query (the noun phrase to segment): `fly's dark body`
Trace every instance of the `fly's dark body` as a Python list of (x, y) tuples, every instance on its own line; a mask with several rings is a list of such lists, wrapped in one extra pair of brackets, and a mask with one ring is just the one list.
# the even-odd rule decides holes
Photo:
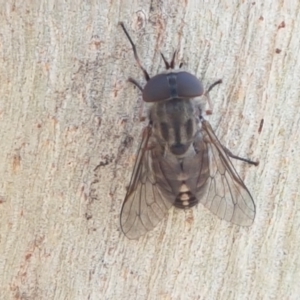
[[(120, 220), (122, 230), (128, 238), (135, 239), (154, 228), (167, 213), (168, 209), (172, 206), (185, 209), (194, 206), (200, 202), (221, 219), (243, 226), (251, 226), (255, 216), (255, 205), (251, 195), (231, 163), (229, 156), (255, 165), (259, 163), (235, 156), (220, 143), (209, 123), (203, 118), (203, 108), (199, 101), (199, 97), (206, 96), (209, 102), (209, 91), (222, 81), (215, 82), (205, 93), (201, 82), (193, 75), (184, 71), (161, 73), (151, 78), (147, 72), (142, 66), (138, 57), (135, 46), (122, 23), (120, 23), (132, 46), (135, 59), (142, 70), (147, 83), (143, 89), (133, 78), (128, 79), (143, 92), (143, 100), (151, 104), (149, 111), (149, 125), (144, 129), (141, 143), (129, 187), (122, 208)], [(174, 68), (176, 51), (170, 63), (162, 56), (167, 70)]]
[(166, 186), (162, 183), (167, 179), (168, 183), (168, 187), (163, 193), (167, 193), (168, 188), (173, 197), (176, 195), (173, 205), (180, 208), (187, 208), (196, 205), (199, 201), (199, 197), (197, 190), (203, 191), (209, 175), (209, 160), (208, 149), (205, 144), (200, 129), (199, 131), (200, 120), (197, 116), (200, 112), (193, 101), (189, 99), (185, 100), (176, 98), (171, 100), (155, 103), (150, 110), (150, 123), (152, 123), (152, 136), (150, 142), (154, 145), (152, 157), (156, 157), (156, 161), (151, 163), (154, 165), (153, 173), (162, 175), (158, 182), (161, 187)]

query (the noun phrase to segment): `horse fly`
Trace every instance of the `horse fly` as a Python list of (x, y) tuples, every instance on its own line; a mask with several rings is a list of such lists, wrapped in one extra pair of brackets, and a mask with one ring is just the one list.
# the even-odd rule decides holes
[(255, 204), (249, 191), (237, 173), (229, 157), (241, 160), (257, 166), (258, 162), (251, 161), (234, 155), (220, 143), (208, 121), (203, 118), (203, 106), (198, 97), (205, 96), (211, 106), (209, 95), (210, 90), (222, 82), (220, 80), (211, 85), (205, 93), (201, 80), (191, 74), (180, 69), (174, 71), (176, 51), (175, 51), (170, 64), (161, 53), (167, 72), (158, 74), (151, 78), (141, 63), (137, 53), (136, 48), (123, 23), (119, 22), (132, 47), (135, 60), (142, 71), (147, 82), (144, 88), (134, 79), (128, 78), (142, 93), (143, 101), (150, 104), (148, 126), (143, 130), (142, 139), (138, 152), (132, 176), (122, 208), (120, 216), (120, 222), (123, 233), (130, 239), (136, 239), (155, 227), (164, 217), (171, 206), (186, 209), (194, 206), (200, 202), (219, 218), (241, 226), (251, 226), (255, 217)]

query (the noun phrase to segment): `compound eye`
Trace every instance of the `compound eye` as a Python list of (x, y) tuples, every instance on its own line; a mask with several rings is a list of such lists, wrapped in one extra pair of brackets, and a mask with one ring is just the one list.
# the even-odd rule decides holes
[(201, 96), (204, 92), (203, 84), (201, 82), (197, 77), (187, 72), (181, 72), (177, 73), (177, 84), (178, 94), (179, 98), (192, 98)]
[(168, 81), (167, 76), (167, 74), (158, 74), (149, 80), (144, 88), (143, 93), (143, 100), (146, 102), (157, 102), (165, 100), (168, 100), (170, 97), (170, 90)]

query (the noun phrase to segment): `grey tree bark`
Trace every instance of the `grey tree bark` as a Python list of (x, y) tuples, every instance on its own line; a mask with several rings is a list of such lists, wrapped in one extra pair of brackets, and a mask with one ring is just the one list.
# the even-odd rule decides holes
[[(298, 299), (300, 294), (300, 273), (299, 250), (300, 142), (299, 137), (300, 21), (298, 1), (161, 1), (114, 1), (3, 1), (1, 6), (0, 47), (0, 132), (1, 138), (0, 175), (0, 273), (1, 299)], [(137, 241), (127, 240), (120, 231), (119, 214), (130, 178), (142, 128), (146, 125), (138, 121), (141, 93), (126, 81), (129, 75), (143, 83), (142, 74), (134, 61), (129, 43), (117, 23), (123, 20), (137, 44), (142, 62), (151, 75), (164, 70), (159, 51), (170, 57), (175, 49), (179, 49), (179, 58), (190, 72), (205, 80), (222, 77), (224, 83), (211, 94), (214, 105), (214, 113), (209, 120), (221, 141), (236, 154), (261, 161), (258, 167), (233, 162), (256, 201), (256, 220), (250, 228), (241, 228), (219, 220), (201, 205), (188, 211), (171, 209), (169, 216), (152, 231)]]

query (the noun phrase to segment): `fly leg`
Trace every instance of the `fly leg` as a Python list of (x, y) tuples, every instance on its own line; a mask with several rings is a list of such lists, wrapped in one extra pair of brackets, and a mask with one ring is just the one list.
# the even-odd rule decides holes
[(227, 155), (232, 158), (243, 161), (249, 164), (257, 166), (259, 165), (259, 162), (257, 162), (244, 158), (238, 156), (233, 154), (231, 151), (224, 146), (222, 145), (223, 148)]
[(142, 92), (143, 92), (143, 89), (139, 83), (134, 79), (130, 77), (128, 78), (128, 82), (129, 82), (133, 84)]
[(204, 94), (204, 95), (207, 99), (208, 104), (209, 108), (206, 112), (207, 115), (211, 115), (213, 112), (213, 105), (211, 100), (209, 96), (209, 92), (217, 85), (222, 83), (222, 79), (220, 79), (218, 80), (212, 84), (211, 84), (207, 90)]
[[(122, 28), (130, 43), (131, 44), (134, 56), (135, 59), (138, 65), (143, 72), (144, 76), (144, 77), (148, 82), (150, 79), (150, 77), (148, 73), (144, 67), (142, 65), (137, 53), (136, 47), (127, 31), (123, 22), (119, 22), (119, 24)], [(144, 115), (144, 103), (142, 100), (142, 102), (139, 113), (139, 119), (141, 122), (145, 120), (146, 118)], [(129, 83), (130, 82), (134, 85), (142, 92), (143, 92), (143, 89), (139, 83), (134, 79), (130, 77), (128, 79)]]
[(144, 67), (142, 65), (137, 53), (136, 47), (131, 38), (125, 27), (124, 23), (123, 22), (119, 22), (119, 24), (122, 28), (128, 39), (132, 47), (133, 52), (134, 56), (135, 59), (138, 65), (143, 72), (144, 76), (147, 82), (148, 81), (150, 80), (150, 77), (148, 73)]
[[(145, 121), (146, 117), (144, 113), (144, 102), (143, 100), (139, 109), (139, 119), (141, 122)], [(143, 89), (139, 83), (134, 79), (130, 77), (129, 76), (128, 81), (134, 85), (142, 92), (143, 92)]]

